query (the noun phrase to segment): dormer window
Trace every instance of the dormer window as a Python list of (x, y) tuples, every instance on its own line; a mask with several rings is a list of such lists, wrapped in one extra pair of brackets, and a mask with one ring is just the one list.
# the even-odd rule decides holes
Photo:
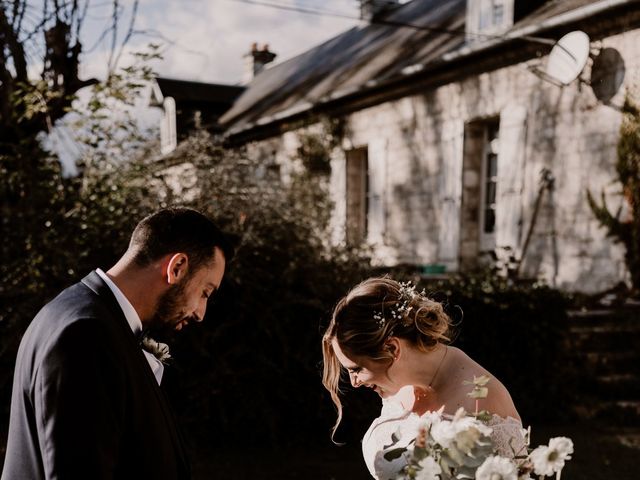
[(485, 31), (502, 25), (504, 17), (504, 9), (503, 0), (482, 0), (479, 30), (481, 31)]
[(474, 42), (490, 40), (490, 36), (502, 34), (512, 26), (514, 17), (513, 13), (514, 4), (514, 0), (467, 0), (467, 42)]

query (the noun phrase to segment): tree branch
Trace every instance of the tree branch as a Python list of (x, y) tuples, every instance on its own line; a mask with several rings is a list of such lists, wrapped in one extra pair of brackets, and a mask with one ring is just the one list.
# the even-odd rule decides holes
[(27, 66), (25, 56), (24, 49), (18, 38), (17, 34), (7, 19), (5, 9), (0, 7), (0, 31), (2, 31), (2, 38), (9, 49), (16, 74), (16, 80), (23, 82), (27, 82)]

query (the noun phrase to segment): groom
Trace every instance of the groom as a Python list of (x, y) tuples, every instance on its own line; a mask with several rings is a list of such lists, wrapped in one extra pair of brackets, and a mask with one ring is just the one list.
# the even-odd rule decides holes
[(2, 480), (35, 479), (168, 479), (188, 479), (190, 474), (185, 452), (171, 412), (159, 384), (162, 378), (163, 366), (153, 355), (141, 349), (141, 332), (150, 328), (183, 329), (188, 323), (203, 321), (207, 300), (219, 287), (232, 250), (221, 231), (207, 218), (195, 210), (169, 207), (142, 219), (133, 232), (128, 249), (119, 261), (108, 271), (95, 270), (78, 283), (65, 290), (38, 313), (23, 337), (16, 361), (8, 442)]

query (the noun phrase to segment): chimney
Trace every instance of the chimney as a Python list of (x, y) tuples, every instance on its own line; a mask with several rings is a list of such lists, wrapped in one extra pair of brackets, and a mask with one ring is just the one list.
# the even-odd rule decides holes
[(399, 4), (399, 0), (360, 0), (360, 9), (361, 19), (370, 22), (383, 15)]
[(259, 49), (257, 43), (253, 43), (251, 47), (251, 51), (244, 56), (245, 62), (245, 72), (243, 80), (244, 85), (250, 83), (253, 78), (264, 69), (265, 65), (275, 60), (276, 54), (269, 51), (268, 44), (264, 44), (261, 49)]

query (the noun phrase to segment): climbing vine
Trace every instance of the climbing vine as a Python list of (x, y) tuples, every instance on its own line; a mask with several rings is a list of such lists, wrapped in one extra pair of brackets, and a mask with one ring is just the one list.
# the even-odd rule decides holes
[(600, 224), (607, 229), (608, 235), (625, 246), (625, 261), (631, 276), (632, 285), (635, 292), (640, 293), (640, 108), (628, 95), (622, 110), (623, 116), (617, 148), (617, 159), (615, 167), (618, 181), (621, 186), (621, 193), (628, 208), (628, 214), (623, 214), (624, 209), (620, 207), (613, 214), (607, 203), (603, 190), (599, 203), (588, 190), (587, 197), (591, 209)]

